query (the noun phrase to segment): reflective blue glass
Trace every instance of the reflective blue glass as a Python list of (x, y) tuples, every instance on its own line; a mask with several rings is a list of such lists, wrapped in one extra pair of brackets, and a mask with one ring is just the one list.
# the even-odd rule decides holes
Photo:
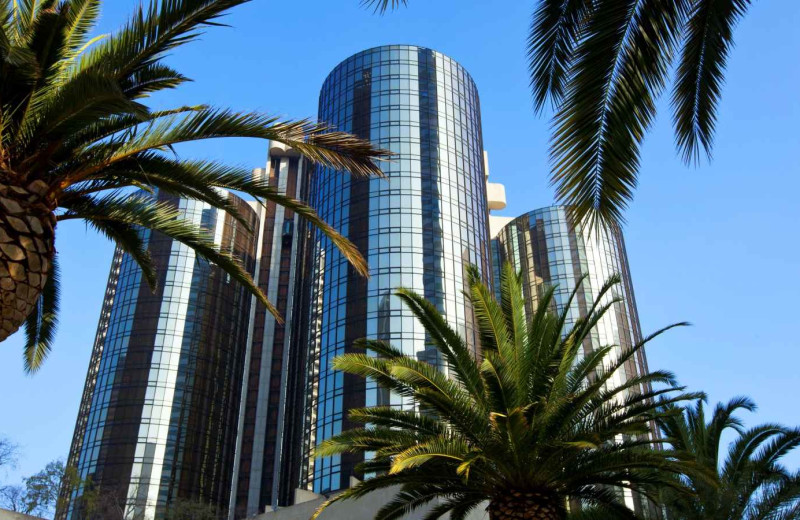
[[(562, 312), (572, 292), (580, 281), (580, 287), (568, 310), (568, 325), (585, 316), (605, 283), (613, 275), (620, 275), (621, 281), (604, 296), (603, 303), (614, 303), (592, 331), (589, 344), (584, 345), (584, 352), (606, 346), (615, 345), (612, 356), (617, 356), (640, 341), (642, 337), (622, 233), (618, 227), (597, 227), (591, 230), (582, 225), (575, 225), (564, 207), (555, 206), (532, 211), (515, 219), (502, 229), (493, 243), (496, 265), (509, 261), (515, 269), (522, 274), (526, 305), (529, 313), (535, 305), (544, 286), (555, 286), (555, 311)], [(645, 353), (641, 352), (626, 365), (624, 371), (615, 376), (616, 385), (635, 375), (647, 373)]]
[(346, 456), (314, 461), (309, 454), (315, 445), (337, 432), (351, 427), (346, 418), (347, 409), (359, 406), (381, 404), (403, 407), (411, 403), (362, 381), (333, 372), (329, 364), (334, 357), (349, 350), (356, 339), (370, 337), (388, 341), (410, 354), (435, 364), (439, 363), (435, 350), (426, 346), (426, 333), (393, 293), (398, 286), (412, 288), (437, 306), (472, 346), (476, 341), (471, 312), (463, 294), (466, 266), (474, 263), (488, 280), (490, 268), (486, 196), (479, 101), (476, 86), (466, 70), (451, 58), (432, 50), (414, 46), (396, 45), (366, 50), (347, 59), (332, 70), (320, 93), (319, 118), (338, 130), (353, 133), (397, 154), (381, 166), (386, 178), (357, 179), (344, 172), (318, 167), (309, 185), (309, 202), (325, 220), (354, 242), (369, 260), (371, 278), (365, 279), (354, 272), (328, 239), (316, 232), (312, 240), (313, 262), (311, 307), (306, 328), (309, 345), (306, 379), (306, 410), (301, 487), (322, 493), (347, 487), (359, 458)]

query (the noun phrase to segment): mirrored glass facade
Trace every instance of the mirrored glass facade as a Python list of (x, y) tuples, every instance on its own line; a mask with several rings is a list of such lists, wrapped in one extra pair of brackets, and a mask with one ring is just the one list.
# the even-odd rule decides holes
[(318, 167), (310, 181), (308, 199), (320, 216), (355, 243), (369, 260), (371, 278), (359, 276), (324, 236), (312, 233), (307, 254), (310, 261), (306, 275), (308, 310), (304, 319), (307, 352), (300, 457), (299, 487), (322, 494), (347, 487), (359, 458), (354, 456), (312, 460), (311, 451), (322, 440), (352, 426), (345, 417), (349, 408), (381, 404), (408, 406), (400, 397), (383, 392), (366, 382), (331, 370), (332, 358), (350, 350), (354, 340), (365, 337), (385, 339), (409, 354), (437, 365), (435, 349), (427, 348), (423, 329), (392, 293), (399, 286), (413, 289), (435, 304), (471, 344), (476, 344), (472, 315), (464, 296), (466, 265), (475, 264), (489, 281), (490, 259), (480, 111), (477, 88), (464, 67), (436, 50), (400, 45), (375, 48), (357, 54), (340, 63), (327, 78), (320, 94), (319, 119), (339, 130), (351, 132), (397, 154), (393, 161), (382, 164), (385, 178), (357, 179), (344, 172)]
[[(620, 298), (592, 331), (590, 343), (583, 346), (585, 352), (609, 345), (617, 345), (616, 353), (629, 349), (642, 338), (623, 237), (619, 227), (590, 231), (579, 225), (574, 225), (563, 207), (554, 206), (533, 211), (517, 218), (503, 228), (494, 243), (496, 260), (501, 263), (508, 261), (522, 274), (527, 312), (531, 313), (544, 286), (556, 286), (554, 302), (560, 313), (581, 276), (587, 276), (568, 312), (568, 324), (587, 314), (601, 287), (612, 275), (619, 274), (623, 281), (607, 293), (606, 300)], [(643, 353), (627, 365), (625, 374), (619, 374), (620, 379), (647, 372), (646, 360)]]
[[(118, 249), (115, 254), (68, 462), (83, 479), (90, 478), (101, 494), (103, 507), (119, 511), (123, 518), (162, 519), (167, 505), (176, 499), (197, 500), (217, 505), (223, 513), (229, 504), (251, 294), (209, 262), (197, 258), (191, 249), (158, 233), (143, 232), (159, 276), (157, 291), (151, 291), (132, 258)], [(177, 206), (182, 217), (209, 230), (218, 244), (233, 251), (251, 274), (255, 267), (255, 243), (253, 235), (231, 217), (203, 203), (160, 194), (159, 199)], [(250, 204), (232, 195), (228, 197), (254, 229), (258, 218)], [(83, 518), (78, 501), (73, 500), (56, 516), (71, 519)], [(77, 489), (71, 499), (86, 491)], [(101, 518), (114, 518), (100, 511)]]

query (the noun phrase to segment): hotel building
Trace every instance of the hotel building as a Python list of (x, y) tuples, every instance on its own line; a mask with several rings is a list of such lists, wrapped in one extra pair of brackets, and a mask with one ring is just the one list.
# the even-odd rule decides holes
[[(100, 487), (117, 491), (124, 509), (148, 519), (163, 519), (168, 505), (177, 499), (199, 500), (216, 505), (224, 517), (236, 520), (339, 491), (364, 476), (355, 471), (361, 456), (312, 457), (314, 446), (353, 425), (347, 420), (348, 409), (374, 405), (411, 406), (410, 402), (361, 379), (332, 370), (331, 359), (352, 349), (353, 341), (366, 337), (388, 341), (410, 355), (445, 369), (422, 328), (392, 293), (399, 286), (413, 289), (435, 304), (474, 350), (479, 345), (471, 308), (464, 295), (467, 265), (476, 265), (487, 284), (497, 284), (500, 266), (507, 261), (523, 274), (525, 295), (530, 311), (544, 285), (558, 285), (554, 305), (561, 306), (580, 278), (586, 276), (569, 316), (573, 320), (586, 313), (600, 286), (614, 272), (623, 280), (612, 295), (624, 298), (602, 319), (585, 350), (615, 343), (618, 353), (642, 339), (623, 241), (619, 228), (592, 234), (571, 222), (563, 207), (544, 208), (513, 218), (488, 214), (506, 208), (504, 186), (488, 182), (488, 161), (484, 151), (477, 85), (461, 64), (435, 50), (407, 45), (390, 45), (358, 52), (335, 67), (324, 82), (319, 99), (319, 119), (398, 154), (382, 166), (384, 178), (359, 179), (344, 172), (310, 164), (291, 149), (272, 143), (265, 168), (253, 172), (283, 194), (308, 202), (323, 219), (352, 241), (369, 261), (370, 278), (359, 276), (325, 236), (289, 210), (271, 203), (260, 205), (230, 196), (251, 224), (252, 234), (226, 215), (195, 201), (168, 199), (189, 219), (212, 230), (219, 244), (230, 245), (284, 319), (281, 324), (258, 302), (215, 267), (195, 258), (189, 249), (159, 235), (144, 233), (162, 279), (155, 294), (148, 289), (131, 257), (116, 251), (68, 463)], [(648, 370), (643, 353), (627, 365), (623, 378)], [(82, 519), (78, 500), (70, 500), (57, 518)]]

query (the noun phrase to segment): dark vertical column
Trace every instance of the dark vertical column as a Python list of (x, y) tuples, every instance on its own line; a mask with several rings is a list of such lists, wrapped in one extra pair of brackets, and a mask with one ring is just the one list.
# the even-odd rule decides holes
[[(589, 274), (585, 272), (580, 261), (580, 254), (586, 251), (584, 240), (571, 218), (567, 217), (568, 238), (570, 254), (570, 258), (576, 279)], [(575, 301), (580, 316), (587, 316), (590, 306), (595, 298), (591, 295), (600, 287), (594, 288), (591, 285), (593, 280), (586, 278), (576, 294)], [(590, 335), (584, 339), (583, 350), (586, 355), (590, 354), (594, 349), (593, 340), (592, 336), (596, 335), (597, 331), (592, 331)], [(547, 255), (547, 247), (543, 250), (545, 258)], [(589, 294), (591, 301), (587, 301), (586, 294)]]
[[(418, 49), (420, 143), (423, 252), (423, 296), (443, 312), (443, 276), (441, 262), (443, 255), (443, 232), (441, 222), (441, 206), (439, 153), (440, 147), (437, 81), (436, 63), (433, 51), (429, 49)], [(441, 360), (437, 348), (429, 347), (418, 357), (436, 366), (441, 366)]]
[[(288, 288), (294, 292), (294, 305), (292, 319), (288, 324), (292, 329), (293, 340), (289, 344), (286, 361), (289, 365), (287, 370), (285, 410), (280, 467), (277, 505), (288, 506), (294, 504), (294, 492), (300, 485), (300, 475), (303, 458), (303, 438), (306, 397), (303, 391), (305, 387), (305, 369), (308, 356), (308, 333), (307, 324), (301, 317), (310, 310), (311, 286), (309, 282), (313, 264), (311, 256), (312, 247), (311, 230), (307, 223), (302, 220), (297, 224), (299, 228), (296, 255), (296, 283), (294, 288)], [(303, 196), (308, 192), (308, 185), (314, 169), (310, 169), (308, 173), (302, 177), (299, 191)]]
[[(267, 416), (266, 435), (262, 462), (261, 489), (258, 508), (262, 511), (273, 502), (272, 494), (280, 408), (280, 400), (283, 366), (287, 359), (284, 350), (287, 321), (292, 318), (288, 313), (289, 282), (292, 257), (292, 250), (294, 231), (294, 212), (285, 209), (283, 219), (275, 224), (281, 226), (279, 247), (273, 246), (272, 254), (279, 254), (277, 284), (277, 297), (274, 303), (280, 315), (284, 317), (284, 324), (274, 323), (274, 331), (271, 356), (270, 379), (267, 402), (259, 405), (266, 406)], [(288, 161), (286, 184), (286, 194), (293, 197), (295, 193), (300, 157), (290, 157)]]
[[(256, 300), (250, 343), (250, 356), (249, 365), (245, 368), (247, 376), (242, 430), (239, 434), (241, 441), (238, 472), (235, 493), (235, 518), (244, 518), (247, 514), (254, 442), (255, 443), (256, 418), (259, 407), (258, 396), (261, 379), (268, 376), (261, 373), (262, 357), (269, 354), (264, 351), (264, 335), (268, 320), (266, 307)], [(270, 277), (271, 260), (276, 210), (275, 204), (268, 202), (263, 210), (262, 217), (261, 255), (259, 262), (259, 288), (266, 293)], [(271, 157), (266, 174), (268, 183), (272, 186), (276, 186), (280, 157)]]
[[(367, 279), (348, 265), (347, 284), (347, 296), (345, 334), (345, 352), (351, 352), (354, 342), (366, 336), (367, 294)], [(369, 250), (369, 241), (370, 179), (350, 177), (349, 228), (348, 237), (366, 258)], [(354, 89), (352, 134), (366, 140), (370, 140), (372, 77), (369, 68), (362, 70)], [(344, 374), (344, 383), (345, 388), (343, 406), (344, 410), (365, 406), (366, 381), (362, 378), (349, 374)], [(348, 479), (352, 475), (362, 479), (364, 475), (356, 474), (355, 466), (363, 461), (363, 455), (357, 454), (342, 454), (341, 474), (343, 479)], [(343, 430), (361, 426), (351, 423), (345, 414), (343, 421)], [(346, 487), (348, 482), (343, 482), (339, 485)]]

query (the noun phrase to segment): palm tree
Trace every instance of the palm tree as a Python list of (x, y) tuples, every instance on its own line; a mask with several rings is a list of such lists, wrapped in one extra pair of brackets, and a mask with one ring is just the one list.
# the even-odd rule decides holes
[(154, 268), (137, 228), (156, 230), (194, 249), (198, 255), (218, 265), (269, 306), (269, 302), (229, 251), (218, 248), (207, 233), (179, 219), (175, 210), (148, 197), (132, 196), (130, 188), (154, 189), (203, 201), (241, 218), (219, 188), (243, 191), (261, 201), (271, 201), (296, 211), (325, 232), (359, 272), (366, 273), (366, 263), (354, 246), (322, 222), (307, 205), (281, 195), (265, 181), (252, 179), (247, 170), (211, 161), (182, 160), (170, 153), (176, 144), (220, 137), (250, 137), (274, 140), (287, 144), (313, 160), (361, 176), (380, 174), (376, 161), (389, 155), (354, 137), (308, 121), (282, 121), (265, 115), (206, 106), (182, 106), (155, 111), (143, 103), (153, 93), (180, 86), (189, 79), (162, 61), (166, 53), (197, 38), (205, 27), (218, 25), (218, 18), (231, 8), (250, 0), (154, 0), (137, 8), (127, 24), (111, 35), (90, 37), (101, 7), (101, 0), (0, 0), (0, 233), (0, 342), (26, 324), (25, 369), (37, 370), (49, 349), (53, 338), (58, 302), (58, 280), (54, 246), (56, 223), (79, 218), (114, 241), (138, 263), (151, 287), (156, 283)]
[[(710, 157), (726, 62), (733, 43), (732, 31), (750, 6), (751, 0), (539, 0), (534, 12), (527, 44), (531, 86), (537, 113), (549, 106), (554, 109), (554, 128), (551, 145), (552, 177), (560, 202), (571, 207), (577, 221), (621, 222), (637, 183), (641, 143), (656, 114), (656, 102), (675, 69), (675, 78), (671, 99), (677, 149), (686, 163), (697, 163), (702, 151)], [(366, 0), (367, 4), (382, 12), (405, 4), (407, 0)]]
[[(696, 479), (689, 475), (683, 479), (690, 492), (678, 495), (667, 492), (662, 497), (674, 520), (787, 520), (800, 518), (800, 472), (792, 473), (780, 464), (781, 458), (800, 444), (800, 429), (791, 429), (775, 424), (763, 424), (746, 430), (735, 412), (741, 409), (753, 411), (756, 405), (747, 398), (736, 398), (725, 404), (718, 403), (711, 418), (707, 421), (702, 400), (695, 405), (682, 410), (668, 404), (663, 411), (683, 413), (666, 413), (657, 419), (661, 430), (677, 452), (684, 452), (683, 457), (716, 476), (712, 481)], [(736, 434), (723, 458), (722, 436), (730, 429)]]
[(441, 355), (445, 366), (438, 368), (410, 357), (380, 340), (363, 340), (359, 344), (374, 354), (349, 353), (335, 359), (334, 368), (368, 379), (415, 402), (415, 410), (379, 406), (349, 410), (350, 420), (367, 425), (329, 438), (318, 446), (316, 456), (323, 457), (347, 453), (372, 453), (359, 469), (371, 477), (326, 502), (315, 516), (331, 503), (362, 496), (377, 489), (400, 485), (400, 492), (376, 514), (376, 520), (392, 520), (436, 501), (425, 519), (435, 519), (449, 512), (452, 520), (460, 520), (486, 500), (491, 520), (519, 518), (550, 520), (566, 518), (569, 502), (598, 506), (602, 511), (632, 519), (633, 514), (620, 502), (614, 488), (635, 488), (645, 484), (677, 487), (674, 473), (686, 470), (668, 451), (653, 449), (652, 421), (661, 415), (656, 397), (670, 404), (691, 398), (668, 372), (657, 371), (616, 383), (613, 376), (650, 340), (671, 327), (659, 331), (612, 360), (612, 346), (581, 356), (585, 339), (614, 301), (608, 293), (619, 279), (613, 278), (602, 288), (589, 313), (569, 328), (565, 324), (577, 287), (561, 314), (552, 314), (553, 288), (544, 292), (530, 320), (526, 321), (520, 279), (509, 264), (502, 271), (501, 303), (497, 302), (474, 268), (470, 270), (470, 297), (479, 330), (481, 351), (476, 356), (432, 304), (406, 288), (395, 292), (424, 327), (430, 340)]

